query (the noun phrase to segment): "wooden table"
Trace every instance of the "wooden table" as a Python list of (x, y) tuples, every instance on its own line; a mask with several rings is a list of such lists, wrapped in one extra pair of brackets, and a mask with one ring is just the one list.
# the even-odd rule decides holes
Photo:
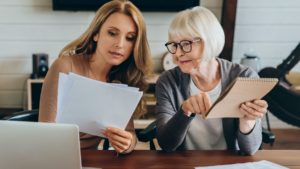
[(189, 151), (168, 153), (157, 151), (137, 150), (128, 155), (119, 155), (118, 157), (115, 151), (98, 151), (86, 150), (82, 152), (82, 165), (86, 167), (98, 167), (104, 169), (116, 169), (131, 168), (135, 168), (172, 169), (192, 169), (197, 166), (205, 166), (223, 164), (231, 164), (238, 163), (251, 162), (263, 160), (267, 160), (293, 169), (300, 169), (300, 150), (262, 150), (258, 151), (255, 155), (251, 156), (243, 156), (239, 155), (235, 152), (227, 151)]

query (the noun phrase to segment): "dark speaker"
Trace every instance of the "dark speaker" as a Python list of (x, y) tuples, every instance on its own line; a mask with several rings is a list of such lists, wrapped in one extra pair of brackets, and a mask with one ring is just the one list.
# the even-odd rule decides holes
[(37, 53), (32, 55), (32, 59), (33, 71), (31, 77), (33, 79), (37, 78), (41, 78), (45, 77), (48, 71), (48, 54), (42, 53)]
[(42, 87), (42, 83), (31, 83), (31, 110), (35, 109), (39, 109), (40, 96)]

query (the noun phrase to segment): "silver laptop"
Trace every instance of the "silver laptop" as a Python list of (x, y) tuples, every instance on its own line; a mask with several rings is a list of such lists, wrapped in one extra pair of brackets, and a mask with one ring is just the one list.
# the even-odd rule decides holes
[(76, 125), (66, 124), (43, 123), (25, 122), (0, 121), (0, 168), (3, 169), (81, 169), (81, 160), (78, 128)]

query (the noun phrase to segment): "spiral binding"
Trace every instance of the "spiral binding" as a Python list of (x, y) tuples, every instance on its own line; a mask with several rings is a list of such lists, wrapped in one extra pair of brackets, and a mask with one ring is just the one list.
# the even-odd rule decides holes
[(261, 78), (247, 77), (239, 77), (235, 80), (238, 81), (236, 80), (241, 81), (249, 81), (253, 82), (257, 81), (270, 82), (274, 82), (274, 81), (278, 82), (278, 79), (276, 78)]

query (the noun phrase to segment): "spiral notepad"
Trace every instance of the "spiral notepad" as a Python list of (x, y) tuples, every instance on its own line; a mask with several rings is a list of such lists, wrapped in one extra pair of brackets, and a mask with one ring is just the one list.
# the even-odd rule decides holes
[(251, 101), (256, 99), (260, 99), (266, 95), (277, 83), (279, 79), (273, 78), (252, 78), (238, 77), (235, 81), (230, 84), (224, 91), (212, 106), (210, 110), (205, 114), (203, 114), (203, 118), (238, 118), (242, 116), (240, 112), (239, 108), (241, 104), (247, 101)]

